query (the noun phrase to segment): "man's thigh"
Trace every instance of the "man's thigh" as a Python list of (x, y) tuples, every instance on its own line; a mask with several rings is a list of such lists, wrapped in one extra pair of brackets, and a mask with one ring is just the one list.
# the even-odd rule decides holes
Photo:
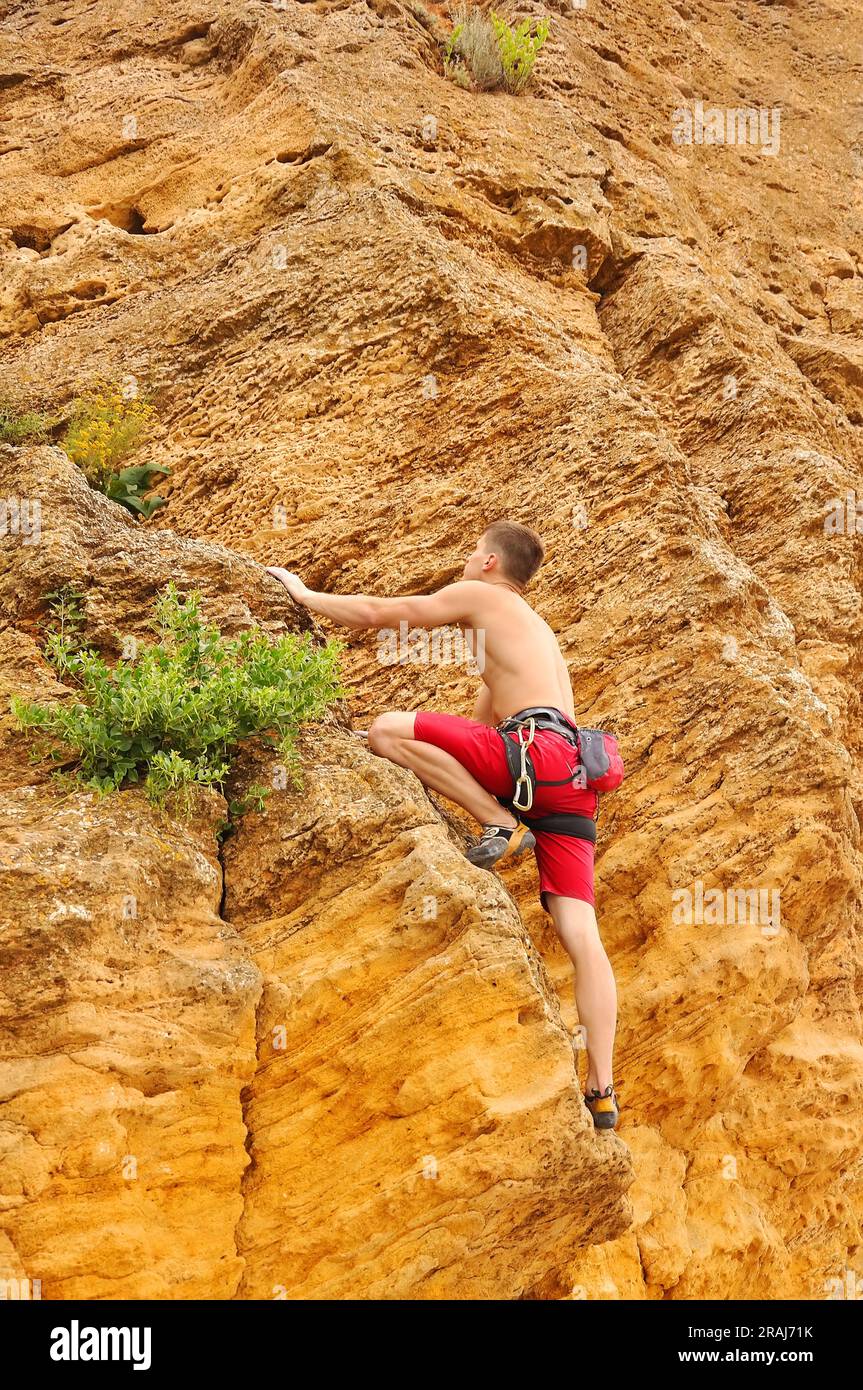
[(498, 797), (510, 797), (513, 791), (512, 779), (509, 772), (501, 735), (492, 727), (475, 720), (449, 714), (421, 711), (416, 713), (413, 736), (416, 740), (431, 744), (450, 754), (464, 767), (485, 790)]
[(593, 909), (595, 903), (594, 884), (595, 845), (591, 842), (574, 837), (538, 831), (535, 853), (540, 875), (540, 897), (543, 907), (548, 911), (547, 896), (579, 900)]
[(414, 739), (414, 722), (416, 717), (414, 713), (396, 712), (385, 712), (376, 717), (369, 730), (370, 737), (384, 738), (388, 737)]

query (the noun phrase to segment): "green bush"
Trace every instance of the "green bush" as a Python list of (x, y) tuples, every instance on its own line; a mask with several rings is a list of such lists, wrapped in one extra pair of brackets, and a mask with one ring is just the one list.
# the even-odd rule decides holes
[(507, 90), (514, 94), (520, 93), (530, 81), (538, 54), (549, 34), (550, 22), (548, 17), (536, 23), (530, 19), (523, 19), (514, 29), (503, 19), (491, 10), (490, 17), (497, 42)]
[(9, 402), (0, 402), (0, 442), (18, 445), (31, 441), (38, 441), (44, 439), (53, 422), (46, 415), (35, 412), (19, 412)]
[(338, 667), (341, 644), (315, 645), (309, 635), (286, 635), (274, 640), (255, 627), (231, 639), (202, 622), (197, 592), (183, 599), (172, 582), (156, 600), (154, 625), (159, 643), (140, 645), (134, 658), (109, 666), (100, 655), (81, 646), (79, 596), (62, 593), (53, 597), (54, 625), (46, 640), (46, 655), (61, 676), (77, 684), (81, 698), (47, 705), (14, 697), (10, 705), (21, 728), (43, 736), (41, 748), (78, 781), (105, 794), (139, 781), (150, 798), (190, 812), (194, 787), (213, 786), (222, 790), (239, 743), (259, 734), (273, 747), (296, 785), (300, 777), (295, 738), (302, 724), (322, 717), (331, 701), (343, 696)]

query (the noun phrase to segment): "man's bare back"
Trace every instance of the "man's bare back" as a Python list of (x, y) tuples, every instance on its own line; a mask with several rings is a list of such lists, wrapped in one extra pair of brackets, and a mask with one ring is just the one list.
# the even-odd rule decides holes
[(465, 628), (469, 646), (480, 662), (484, 688), (480, 693), (476, 716), (489, 723), (498, 723), (521, 709), (540, 706), (557, 708), (574, 718), (573, 696), (569, 676), (555, 635), (547, 623), (517, 594), (507, 587), (475, 581), (463, 581), (449, 588), (462, 592), (452, 597), (466, 609), (465, 618), (458, 623)]

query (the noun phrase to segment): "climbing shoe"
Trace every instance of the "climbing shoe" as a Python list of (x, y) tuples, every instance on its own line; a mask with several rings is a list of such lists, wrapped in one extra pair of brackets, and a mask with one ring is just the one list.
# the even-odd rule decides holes
[(611, 1084), (602, 1092), (595, 1088), (584, 1096), (585, 1102), (593, 1118), (595, 1129), (615, 1129), (619, 1116), (619, 1109), (617, 1096)]
[(532, 849), (535, 845), (535, 838), (530, 830), (524, 825), (519, 825), (513, 829), (491, 825), (483, 827), (483, 833), (478, 841), (467, 853), (468, 860), (476, 866), (485, 869), (492, 869), (505, 858), (516, 856), (526, 849)]

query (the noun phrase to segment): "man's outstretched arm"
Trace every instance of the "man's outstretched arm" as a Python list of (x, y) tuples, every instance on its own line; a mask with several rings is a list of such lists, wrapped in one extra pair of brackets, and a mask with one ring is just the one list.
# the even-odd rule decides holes
[(384, 598), (367, 595), (339, 595), (309, 590), (296, 574), (277, 567), (268, 567), (267, 571), (284, 585), (293, 598), (311, 611), (322, 615), (341, 625), (356, 629), (371, 628), (393, 628), (404, 622), (413, 627), (432, 628), (449, 623), (474, 622), (478, 603), (482, 597), (476, 590), (484, 588), (478, 581), (461, 581), (447, 586), (434, 594)]

